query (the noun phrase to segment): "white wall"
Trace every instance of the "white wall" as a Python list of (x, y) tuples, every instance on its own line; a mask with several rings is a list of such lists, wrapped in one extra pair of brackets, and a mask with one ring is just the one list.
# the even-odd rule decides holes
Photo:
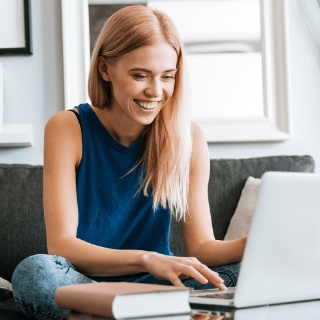
[[(19, 163), (42, 164), (43, 134), (44, 126), (48, 118), (56, 112), (63, 109), (63, 71), (62, 50), (61, 11), (60, 0), (31, 0), (32, 12), (32, 25), (33, 55), (25, 57), (19, 56), (0, 56), (0, 60), (4, 68), (4, 120), (6, 124), (25, 123), (34, 124), (34, 143), (32, 147), (0, 149), (0, 163)], [(289, 141), (279, 143), (231, 144), (209, 144), (210, 153), (213, 158), (241, 158), (272, 155), (296, 155), (310, 154), (315, 158), (318, 171), (320, 172), (320, 48), (315, 48), (305, 28), (305, 22), (298, 3), (302, 0), (289, 0), (289, 6), (290, 42), (291, 46), (290, 59), (291, 71), (292, 113), (294, 138)]]
[(63, 81), (61, 13), (61, 6), (60, 1), (54, 0), (31, 0), (31, 10), (33, 55), (29, 56), (0, 56), (0, 63), (2, 63), (4, 71), (4, 124), (33, 124), (33, 146), (21, 148), (0, 148), (0, 163), (18, 163), (43, 164), (43, 133), (45, 124), (49, 117), (58, 111), (63, 109), (64, 104)]

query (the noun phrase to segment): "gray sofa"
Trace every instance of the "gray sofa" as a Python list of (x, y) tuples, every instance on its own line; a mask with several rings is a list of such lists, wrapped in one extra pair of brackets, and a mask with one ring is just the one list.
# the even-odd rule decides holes
[[(13, 271), (19, 262), (28, 256), (39, 253), (46, 253), (46, 241), (43, 212), (42, 197), (42, 166), (36, 166), (16, 164), (0, 164), (0, 217), (1, 221), (0, 242), (0, 277), (10, 282)], [(265, 171), (284, 171), (315, 172), (314, 160), (309, 156), (273, 156), (266, 157), (243, 159), (221, 159), (211, 160), (211, 168), (209, 186), (209, 199), (216, 238), (223, 239), (235, 210), (243, 188), (246, 181), (249, 176), (260, 178)], [(23, 315), (16, 311), (11, 291), (0, 287), (0, 319), (26, 319)], [(173, 221), (171, 235), (172, 251), (177, 255), (184, 255), (184, 249), (179, 224)]]

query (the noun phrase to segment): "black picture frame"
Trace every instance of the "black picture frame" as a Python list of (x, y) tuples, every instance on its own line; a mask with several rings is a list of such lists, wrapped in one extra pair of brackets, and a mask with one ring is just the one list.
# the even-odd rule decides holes
[(20, 0), (23, 1), (24, 21), (24, 33), (25, 45), (22, 47), (18, 47), (20, 46), (7, 48), (0, 47), (0, 55), (32, 55), (31, 31), (31, 15), (30, 4), (30, 0)]

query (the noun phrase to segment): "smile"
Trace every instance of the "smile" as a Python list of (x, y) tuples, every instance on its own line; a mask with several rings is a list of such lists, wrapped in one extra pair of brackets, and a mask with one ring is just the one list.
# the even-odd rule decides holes
[(158, 103), (161, 101), (152, 101), (146, 102), (148, 101), (143, 101), (135, 100), (134, 98), (134, 102), (138, 104), (141, 108), (149, 110), (155, 109), (158, 105)]

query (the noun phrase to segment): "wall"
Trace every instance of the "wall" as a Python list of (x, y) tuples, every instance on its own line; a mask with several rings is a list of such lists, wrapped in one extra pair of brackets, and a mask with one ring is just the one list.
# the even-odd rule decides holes
[(43, 164), (43, 134), (45, 124), (49, 117), (58, 111), (63, 109), (64, 104), (63, 81), (62, 46), (61, 13), (61, 6), (60, 1), (54, 0), (31, 0), (31, 10), (33, 55), (29, 56), (0, 56), (0, 63), (2, 63), (4, 71), (4, 124), (33, 124), (33, 146), (21, 148), (0, 148), (0, 163), (18, 163)]
[[(21, 163), (42, 164), (43, 132), (46, 121), (54, 113), (63, 109), (63, 71), (61, 21), (61, 10), (60, 1), (54, 0), (31, 0), (32, 10), (32, 23), (33, 55), (28, 57), (0, 57), (0, 61), (4, 68), (4, 120), (6, 124), (23, 123), (31, 123), (34, 127), (34, 145), (28, 148), (0, 149), (0, 163)], [(299, 5), (299, 0), (289, 0), (289, 18), (291, 50), (290, 54), (292, 97), (291, 96), (294, 139), (282, 143), (223, 144), (209, 144), (211, 158), (241, 158), (272, 155), (288, 154), (310, 154), (315, 158), (317, 168), (320, 173), (320, 52), (320, 48), (315, 48), (308, 34)]]

